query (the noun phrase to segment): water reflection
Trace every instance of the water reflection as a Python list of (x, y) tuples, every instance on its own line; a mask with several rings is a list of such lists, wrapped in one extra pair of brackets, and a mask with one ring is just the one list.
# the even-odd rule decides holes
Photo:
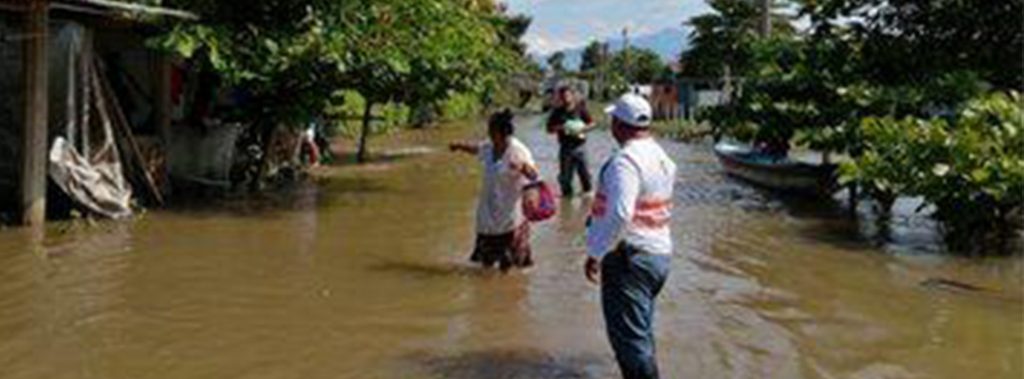
[(382, 262), (369, 265), (367, 269), (385, 274), (393, 274), (406, 278), (425, 279), (448, 278), (482, 277), (486, 277), (498, 275), (504, 275), (496, 270), (485, 270), (473, 265), (448, 263), (441, 264), (433, 263), (392, 261), (390, 262)]
[[(226, 199), (223, 205), (195, 204), (148, 214), (132, 222), (49, 227), (44, 233), (0, 232), (0, 378), (200, 378), (608, 378), (617, 373), (600, 317), (598, 289), (583, 280), (580, 267), (588, 199), (564, 200), (559, 217), (534, 229), (535, 268), (503, 274), (479, 269), (466, 262), (473, 240), (473, 218), (479, 171), (471, 158), (453, 157), (437, 149), (363, 169), (336, 169), (331, 178), (266, 195)], [(722, 378), (1020, 378), (1024, 373), (1020, 357), (1024, 354), (1024, 262), (1019, 256), (972, 259), (936, 254), (935, 228), (928, 220), (900, 210), (889, 232), (871, 231), (873, 222), (850, 219), (838, 205), (782, 198), (722, 176), (708, 146), (665, 143), (680, 165), (673, 230), (678, 254), (658, 312), (659, 359), (667, 377)], [(522, 139), (532, 146), (547, 180), (556, 174), (555, 141), (537, 129), (520, 128)], [(460, 131), (423, 131), (413, 145), (441, 146)], [(588, 143), (595, 166), (613, 147), (605, 135), (598, 134)]]
[(438, 377), (457, 379), (474, 379), (483, 378), (506, 379), (532, 379), (536, 378), (571, 379), (606, 378), (610, 374), (606, 369), (607, 364), (602, 357), (584, 355), (576, 356), (558, 356), (534, 350), (519, 350), (497, 349), (459, 354), (454, 356), (427, 358), (423, 360), (431, 373)]

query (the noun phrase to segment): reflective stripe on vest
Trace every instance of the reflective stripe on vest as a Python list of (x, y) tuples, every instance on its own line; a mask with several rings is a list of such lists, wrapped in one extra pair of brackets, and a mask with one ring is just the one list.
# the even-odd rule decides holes
[(672, 203), (670, 198), (651, 198), (642, 198), (637, 201), (636, 208), (634, 215), (631, 221), (634, 226), (641, 229), (657, 229), (667, 227), (670, 223)]
[[(637, 201), (631, 223), (638, 228), (647, 229), (656, 229), (668, 226), (671, 216), (671, 210), (672, 204), (670, 199), (660, 198), (643, 198)], [(599, 192), (596, 196), (591, 211), (591, 217), (598, 218), (604, 217), (607, 213), (608, 207), (606, 195)]]

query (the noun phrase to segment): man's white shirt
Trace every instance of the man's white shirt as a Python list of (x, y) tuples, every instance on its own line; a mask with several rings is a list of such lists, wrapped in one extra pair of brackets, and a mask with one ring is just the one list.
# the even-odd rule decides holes
[(673, 189), (676, 175), (676, 165), (653, 138), (642, 138), (629, 141), (606, 162), (600, 173), (598, 193), (595, 198), (587, 231), (587, 250), (589, 256), (599, 259), (616, 248), (621, 241), (650, 254), (671, 254), (673, 247), (670, 228)]

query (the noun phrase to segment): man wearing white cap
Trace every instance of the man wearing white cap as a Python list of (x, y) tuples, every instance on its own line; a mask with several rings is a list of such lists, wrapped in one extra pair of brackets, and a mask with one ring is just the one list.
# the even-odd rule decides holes
[(608, 335), (624, 378), (659, 378), (653, 329), (655, 300), (669, 274), (672, 249), (670, 226), (673, 186), (677, 167), (654, 139), (649, 129), (652, 117), (651, 106), (643, 97), (627, 93), (605, 111), (612, 117), (612, 133), (621, 148), (611, 156), (601, 169), (598, 189), (587, 228), (587, 255), (585, 273), (587, 279), (601, 285), (601, 300)]

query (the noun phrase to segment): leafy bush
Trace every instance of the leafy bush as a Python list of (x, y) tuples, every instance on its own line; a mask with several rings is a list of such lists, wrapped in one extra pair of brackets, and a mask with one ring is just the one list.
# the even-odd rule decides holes
[(478, 97), (472, 94), (457, 94), (448, 98), (441, 106), (441, 117), (446, 120), (454, 120), (472, 117), (480, 113), (482, 106)]
[(843, 180), (858, 182), (879, 193), (919, 196), (928, 204), (936, 206), (934, 216), (948, 228), (949, 241), (960, 248), (994, 232), (1005, 232), (1013, 210), (1024, 205), (1024, 101), (1016, 91), (1009, 94), (996, 92), (970, 101), (956, 115), (928, 119), (920, 118), (869, 117), (861, 121), (864, 153), (842, 166)]
[(658, 135), (682, 141), (692, 141), (711, 135), (712, 129), (709, 123), (683, 119), (678, 119), (674, 120), (662, 120), (656, 121), (652, 124), (652, 128)]

